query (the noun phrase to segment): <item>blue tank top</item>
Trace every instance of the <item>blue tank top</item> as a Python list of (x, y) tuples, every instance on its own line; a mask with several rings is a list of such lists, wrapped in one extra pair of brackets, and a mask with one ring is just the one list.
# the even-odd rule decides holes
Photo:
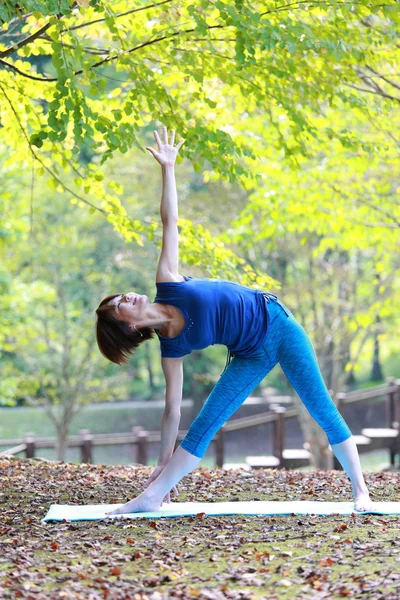
[(185, 317), (186, 325), (178, 336), (170, 338), (161, 335), (155, 330), (159, 338), (162, 357), (181, 357), (214, 344), (222, 344), (228, 347), (228, 362), (231, 356), (247, 357), (255, 354), (265, 339), (269, 321), (269, 314), (266, 302), (262, 292), (228, 280), (213, 279), (184, 276), (185, 281), (156, 283), (157, 294), (153, 302), (172, 305), (178, 308)]

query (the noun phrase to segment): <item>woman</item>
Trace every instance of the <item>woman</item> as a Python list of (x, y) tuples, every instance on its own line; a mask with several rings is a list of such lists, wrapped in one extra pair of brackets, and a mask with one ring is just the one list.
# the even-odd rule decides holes
[[(157, 296), (152, 304), (146, 296), (134, 292), (109, 296), (102, 301), (97, 311), (97, 341), (103, 355), (117, 364), (123, 363), (139, 344), (157, 334), (160, 341), (162, 367), (166, 381), (166, 406), (161, 429), (161, 450), (158, 465), (145, 485), (145, 491), (109, 515), (158, 510), (165, 498), (169, 501), (171, 488), (177, 496), (176, 484), (199, 464), (215, 434), (278, 362), (312, 416), (326, 432), (333, 451), (351, 480), (355, 511), (372, 510), (369, 495), (361, 470), (357, 449), (350, 430), (331, 399), (322, 377), (311, 341), (290, 310), (273, 295), (228, 281), (213, 279), (184, 277), (178, 273), (178, 211), (174, 167), (177, 154), (184, 140), (174, 146), (175, 134), (174, 129), (168, 142), (167, 127), (163, 126), (163, 142), (155, 130), (154, 135), (159, 149), (147, 148), (162, 167), (162, 195), (160, 211), (163, 225), (163, 243), (156, 275)], [(181, 444), (173, 451), (179, 424), (183, 377), (182, 359), (194, 349), (201, 349), (215, 343), (227, 345), (229, 353), (227, 366)]]

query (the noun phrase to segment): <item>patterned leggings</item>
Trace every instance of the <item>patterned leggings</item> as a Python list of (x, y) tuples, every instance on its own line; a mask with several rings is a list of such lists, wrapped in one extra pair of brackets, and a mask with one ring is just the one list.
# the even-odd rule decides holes
[(266, 294), (270, 318), (269, 327), (264, 344), (255, 355), (247, 358), (234, 357), (211, 392), (199, 414), (192, 424), (180, 445), (188, 452), (202, 459), (215, 434), (242, 404), (255, 388), (279, 362), (284, 373), (305, 405), (311, 415), (324, 430), (331, 445), (340, 443), (351, 437), (352, 433), (337, 409), (327, 389), (320, 370), (312, 343), (305, 331), (288, 308), (272, 294)]

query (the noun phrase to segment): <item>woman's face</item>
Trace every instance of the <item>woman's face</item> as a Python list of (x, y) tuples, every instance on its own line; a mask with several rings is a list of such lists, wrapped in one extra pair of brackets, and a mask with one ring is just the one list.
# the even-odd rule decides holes
[(114, 306), (114, 312), (117, 319), (123, 321), (127, 322), (132, 325), (136, 325), (145, 320), (146, 314), (146, 308), (148, 304), (148, 298), (146, 295), (142, 295), (132, 292), (120, 295), (114, 298), (109, 303)]

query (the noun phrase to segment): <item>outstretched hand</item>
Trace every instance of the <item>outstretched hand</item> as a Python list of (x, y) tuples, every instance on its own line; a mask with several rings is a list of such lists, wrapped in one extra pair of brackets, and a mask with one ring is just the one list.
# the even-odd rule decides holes
[(178, 144), (174, 147), (175, 135), (175, 130), (172, 130), (170, 140), (168, 143), (168, 135), (166, 126), (163, 126), (162, 130), (163, 138), (163, 143), (161, 140), (157, 131), (155, 129), (154, 134), (158, 147), (158, 152), (151, 147), (146, 147), (146, 149), (150, 151), (156, 160), (163, 166), (174, 166), (178, 152), (185, 140), (180, 140)]

